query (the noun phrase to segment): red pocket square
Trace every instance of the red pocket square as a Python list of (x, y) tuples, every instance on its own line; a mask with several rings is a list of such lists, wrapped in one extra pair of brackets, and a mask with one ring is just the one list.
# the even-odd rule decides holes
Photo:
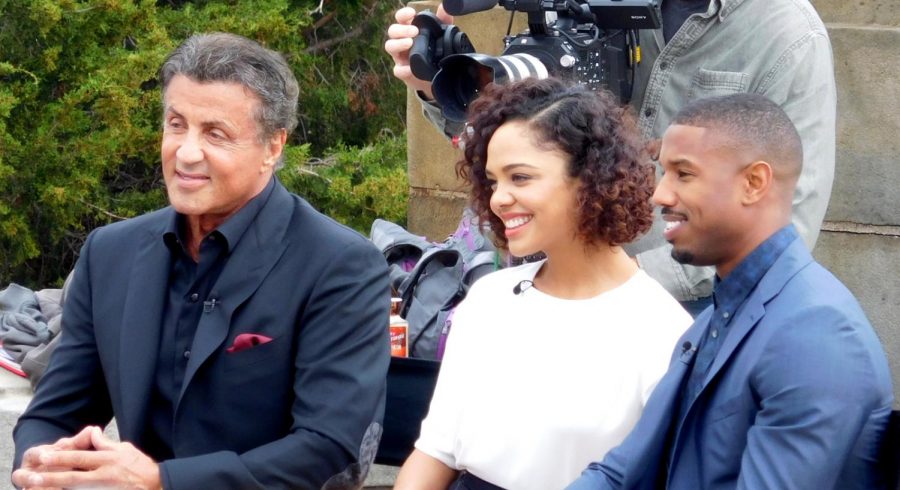
[(231, 353), (236, 353), (260, 345), (265, 344), (273, 340), (271, 338), (263, 335), (257, 334), (244, 333), (238, 335), (231, 346), (226, 349), (226, 352)]

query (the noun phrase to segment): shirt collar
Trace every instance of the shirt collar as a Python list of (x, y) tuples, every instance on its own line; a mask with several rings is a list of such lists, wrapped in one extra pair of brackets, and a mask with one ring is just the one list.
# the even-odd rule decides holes
[(712, 0), (712, 4), (718, 4), (716, 10), (713, 12), (717, 12), (720, 21), (724, 21), (726, 17), (744, 2), (746, 0)]
[[(249, 201), (236, 213), (209, 234), (221, 239), (226, 251), (232, 249), (238, 242), (250, 226), (262, 208), (267, 202), (274, 188), (275, 177), (273, 176), (264, 189)], [(164, 244), (172, 251), (183, 250), (184, 238), (183, 231), (184, 216), (180, 213), (175, 213), (163, 233)]]
[(787, 225), (769, 237), (746, 257), (738, 265), (723, 281), (715, 276), (713, 297), (715, 310), (723, 310), (731, 314), (743, 303), (757, 284), (768, 271), (787, 246), (799, 236), (793, 225)]
[(710, 0), (707, 11), (701, 15), (705, 18), (709, 18), (717, 15), (720, 21), (724, 21), (726, 17), (742, 3), (746, 0)]

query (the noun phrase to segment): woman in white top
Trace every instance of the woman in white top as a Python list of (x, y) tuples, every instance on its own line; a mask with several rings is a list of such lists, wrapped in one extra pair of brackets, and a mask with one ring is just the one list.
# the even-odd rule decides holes
[(472, 208), (490, 225), (498, 244), (517, 257), (543, 252), (547, 259), (493, 273), (476, 282), (456, 311), (435, 393), (415, 449), (398, 474), (395, 489), (470, 489), (551, 490), (565, 487), (591, 462), (622, 441), (637, 420), (651, 391), (667, 368), (675, 343), (692, 319), (659, 284), (644, 273), (620, 246), (650, 229), (654, 175), (632, 118), (610, 95), (552, 79), (526, 80), (507, 86), (489, 86), (471, 108), (464, 158), (457, 166), (458, 173), (471, 184)]

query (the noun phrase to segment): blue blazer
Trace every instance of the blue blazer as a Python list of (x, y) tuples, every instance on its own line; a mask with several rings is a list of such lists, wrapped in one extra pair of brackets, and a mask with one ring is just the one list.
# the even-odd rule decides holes
[[(161, 463), (162, 480), (166, 489), (234, 488), (249, 489), (317, 489), (336, 474), (359, 475), (358, 460), (374, 456), (384, 407), (385, 379), (390, 357), (388, 332), (389, 296), (386, 261), (367, 239), (319, 213), (277, 182), (270, 198), (232, 251), (213, 289), (219, 302), (200, 316), (180, 395), (175, 402), (172, 459)], [(30, 405), (15, 427), (16, 468), (25, 449), (72, 435), (88, 424), (105, 425), (115, 416), (121, 438), (140, 448), (153, 407), (150, 403), (171, 259), (162, 237), (175, 212), (171, 207), (92, 231), (82, 249), (65, 306), (61, 341)], [(257, 334), (273, 340), (243, 350), (229, 349), (240, 334)], [(361, 455), (364, 439), (372, 445)]]
[(649, 489), (654, 488), (695, 489), (868, 489), (882, 486), (874, 467), (892, 404), (892, 389), (888, 365), (881, 344), (852, 294), (830, 273), (813, 260), (801, 239), (797, 239), (783, 252), (734, 316), (726, 337), (695, 400), (684, 400), (689, 404), (683, 420), (676, 420), (682, 384), (691, 368), (695, 351), (686, 344), (697, 346), (712, 316), (712, 307), (704, 311), (679, 342), (668, 372), (655, 388), (638, 423), (622, 444), (609, 452), (601, 462), (591, 464), (569, 489)]

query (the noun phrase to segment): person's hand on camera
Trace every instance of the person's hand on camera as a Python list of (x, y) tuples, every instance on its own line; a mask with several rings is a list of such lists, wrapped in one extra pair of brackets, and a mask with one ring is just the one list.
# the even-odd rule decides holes
[[(414, 38), (418, 35), (418, 28), (410, 24), (417, 13), (412, 7), (405, 7), (398, 10), (395, 14), (396, 23), (392, 24), (388, 30), (388, 39), (385, 43), (385, 51), (390, 54), (395, 64), (393, 70), (394, 76), (404, 82), (410, 89), (423, 92), (429, 100), (433, 98), (430, 81), (420, 80), (414, 76), (409, 65), (409, 52), (412, 46)], [(444, 24), (453, 24), (453, 17), (445, 12), (442, 5), (439, 5), (436, 15)]]

